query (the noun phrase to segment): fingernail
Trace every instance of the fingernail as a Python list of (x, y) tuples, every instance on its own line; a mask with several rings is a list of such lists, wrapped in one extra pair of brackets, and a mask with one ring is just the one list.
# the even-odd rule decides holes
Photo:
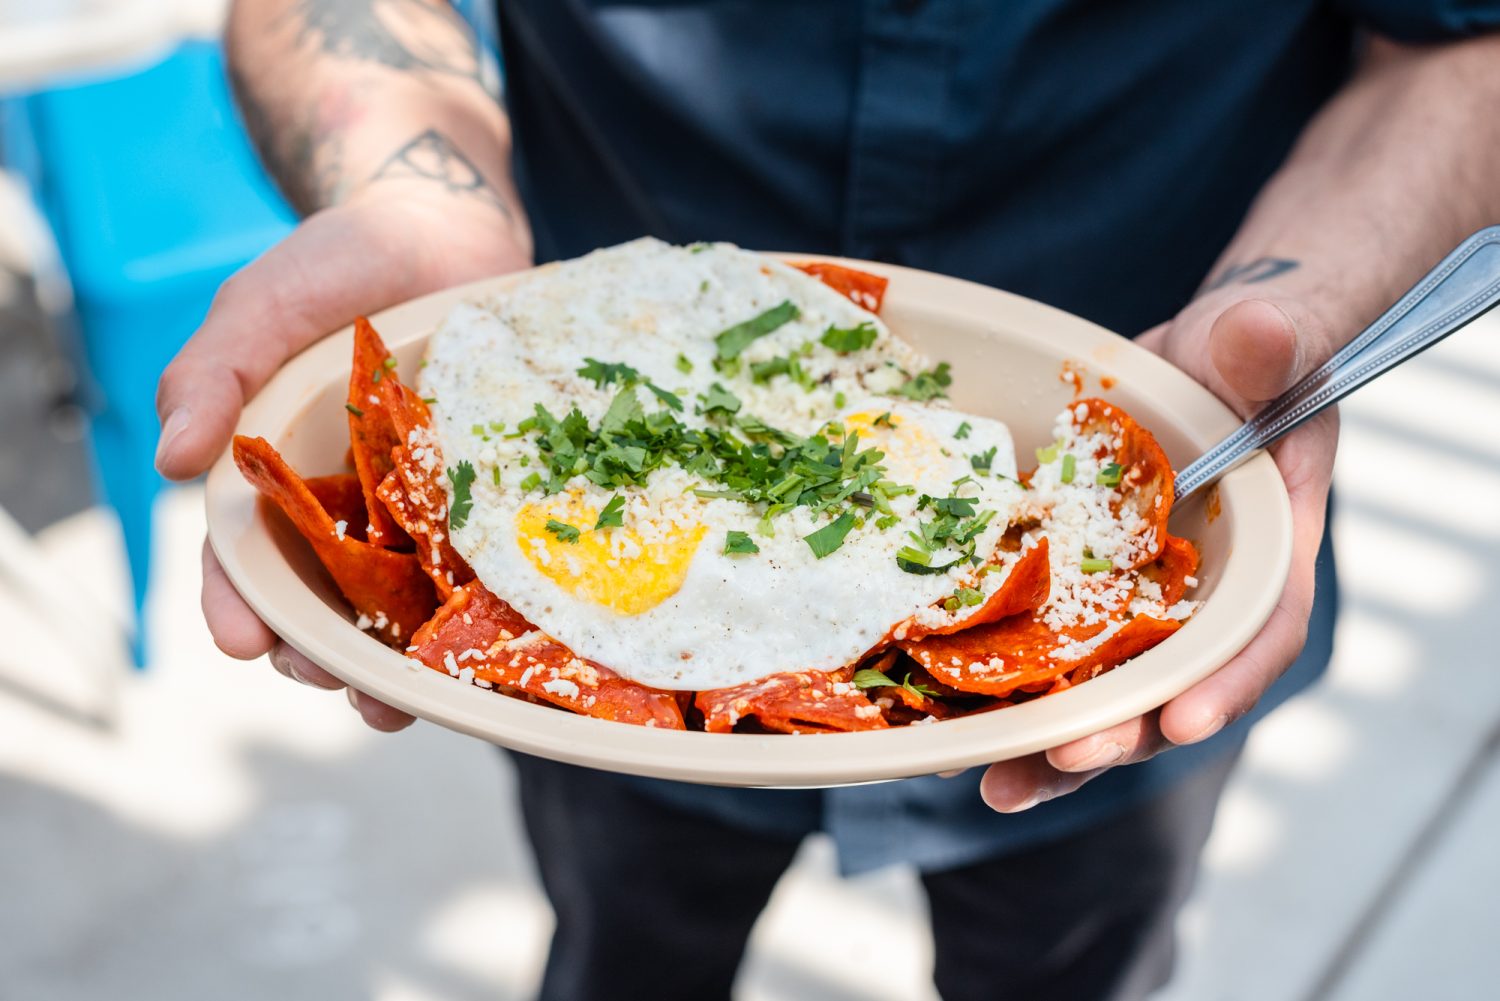
[(1213, 719), (1203, 730), (1188, 739), (1185, 743), (1191, 744), (1203, 741), (1213, 736), (1223, 728), (1228, 721), (1228, 716), (1221, 714)]
[(1070, 771), (1084, 771), (1116, 764), (1126, 756), (1126, 746), (1116, 742), (1105, 742), (1091, 755), (1075, 763), (1066, 769)]
[(179, 406), (171, 412), (163, 422), (155, 457), (155, 466), (160, 473), (164, 462), (169, 456), (174, 442), (188, 426), (190, 415), (189, 409), (185, 406)]
[(297, 661), (293, 658), (288, 657), (286, 663), (291, 676), (300, 683), (323, 690), (330, 690), (329, 686), (320, 680), (311, 678), (300, 671)]
[(1000, 808), (1000, 812), (1011, 814), (1024, 812), (1033, 808), (1041, 803), (1054, 798), (1054, 791), (1050, 788), (1040, 788), (1032, 793), (1032, 795), (1018, 804), (1008, 807)]

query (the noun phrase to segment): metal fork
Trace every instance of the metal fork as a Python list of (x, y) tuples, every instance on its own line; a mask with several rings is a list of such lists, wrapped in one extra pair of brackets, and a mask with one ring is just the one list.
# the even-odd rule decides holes
[(1458, 330), (1500, 303), (1500, 226), (1491, 226), (1470, 236), (1378, 319), (1330, 359), (1177, 474), (1173, 487), (1178, 503), (1240, 463), (1253, 452), (1268, 445), (1360, 387)]

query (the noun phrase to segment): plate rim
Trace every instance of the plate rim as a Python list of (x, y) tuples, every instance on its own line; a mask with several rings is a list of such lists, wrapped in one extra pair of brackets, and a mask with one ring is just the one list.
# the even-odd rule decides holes
[[(1232, 523), (1231, 539), (1246, 534), (1241, 521), (1253, 517), (1276, 529), (1250, 546), (1234, 546), (1217, 588), (1253, 570), (1278, 584), (1252, 588), (1239, 605), (1241, 614), (1221, 624), (1212, 597), (1172, 640), (1193, 636), (1200, 646), (1191, 671), (1114, 670), (1073, 689), (1018, 706), (923, 726), (803, 737), (664, 731), (584, 717), (462, 685), (431, 669), (407, 669), (404, 656), (365, 635), (312, 591), (282, 555), (253, 572), (242, 558), (242, 546), (277, 547), (258, 509), (255, 490), (240, 476), (227, 449), (208, 473), (205, 496), (209, 542), (230, 580), (251, 608), (293, 648), (347, 683), (422, 719), (525, 753), (615, 772), (707, 784), (765, 787), (828, 787), (899, 779), (1023, 756), (1106, 728), (1158, 707), (1229, 662), (1269, 620), (1291, 566), (1291, 504), (1271, 456), (1261, 452), (1219, 480), (1220, 501)], [(1123, 368), (1177, 385), (1153, 405), (1174, 416), (1182, 434), (1205, 447), (1239, 424), (1234, 414), (1207, 389), (1159, 356), (1086, 319), (1028, 298), (951, 276), (832, 255), (772, 251), (764, 255), (782, 261), (823, 261), (891, 277), (895, 302), (923, 287), (943, 294), (938, 312), (955, 312), (971, 320), (986, 299), (1022, 316), (1007, 333), (1056, 352), (1059, 333), (1069, 341), (1062, 357), (1082, 355), (1124, 382)], [(286, 363), (246, 405), (234, 431), (281, 441), (331, 379), (346, 379), (353, 324), (316, 341)], [(430, 326), (407, 319), (471, 297), (493, 294), (553, 264), (444, 289), (387, 308), (369, 317), (395, 349), (430, 336)], [(1175, 652), (1169, 640), (1128, 664), (1156, 668)], [(1003, 739), (1012, 728), (1032, 732), (1030, 739)]]

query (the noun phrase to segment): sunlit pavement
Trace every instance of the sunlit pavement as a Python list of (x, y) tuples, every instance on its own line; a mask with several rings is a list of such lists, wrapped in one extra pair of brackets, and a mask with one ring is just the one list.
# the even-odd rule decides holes
[[(150, 672), (105, 685), (120, 674), (81, 651), (108, 625), (106, 613), (63, 609), (49, 621), (7, 596), (0, 600), (0, 997), (44, 1001), (102, 998), (459, 999), (528, 997), (538, 978), (550, 922), (523, 844), (504, 762), (484, 745), (425, 724), (393, 737), (365, 731), (343, 700), (217, 653), (200, 622), (197, 600), (201, 492), (184, 488), (163, 503), (151, 623), (157, 650)], [(1183, 918), (1180, 975), (1163, 997), (1176, 1001), (1399, 1001), (1485, 998), (1500, 979), (1500, 856), (1493, 848), (1500, 812), (1500, 658), (1494, 638), (1500, 599), (1500, 323), (1485, 321), (1363, 392), (1346, 407), (1338, 537), (1347, 601), (1331, 678), (1260, 726), (1223, 804), (1199, 889)], [(756, 930), (738, 996), (744, 999), (925, 1000), (931, 948), (914, 879), (901, 870), (839, 883), (827, 844), (811, 841)], [(57, 523), (42, 539), (56, 571), (108, 609), (122, 603), (117, 539), (110, 520), (97, 510)], [(102, 709), (113, 725), (89, 722)]]

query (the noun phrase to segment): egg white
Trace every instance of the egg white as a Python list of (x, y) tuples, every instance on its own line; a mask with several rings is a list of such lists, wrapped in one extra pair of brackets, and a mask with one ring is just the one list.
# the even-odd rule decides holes
[[(1021, 503), (1012, 441), (1004, 424), (932, 404), (893, 399), (888, 392), (931, 363), (891, 335), (878, 318), (798, 270), (724, 244), (682, 248), (642, 239), (541, 270), (504, 295), (458, 306), (433, 335), (420, 381), (422, 395), (434, 398), (435, 431), (448, 468), (468, 460), (476, 470), (470, 515), (451, 540), (485, 585), (573, 651), (643, 684), (669, 689), (702, 690), (730, 686), (784, 670), (832, 670), (854, 661), (915, 612), (951, 594), (968, 570), (928, 575), (906, 573), (895, 563), (921, 494), (951, 496), (954, 481), (974, 472), (969, 456), (994, 448), (993, 476), (977, 477), (961, 490), (996, 516), (978, 539), (978, 552), (990, 553)], [(539, 466), (531, 436), (505, 437), (540, 404), (559, 418), (574, 406), (595, 423), (620, 387), (600, 387), (576, 373), (586, 357), (627, 364), (687, 404), (679, 420), (701, 427), (692, 399), (717, 381), (743, 400), (743, 411), (796, 435), (811, 434), (838, 418), (885, 452), (887, 476), (916, 490), (891, 502), (902, 523), (882, 531), (869, 521), (826, 558), (816, 559), (804, 538), (831, 518), (799, 507), (773, 520), (774, 536), (759, 534), (761, 512), (736, 500), (699, 498), (691, 490), (703, 483), (676, 466), (657, 470), (642, 488), (607, 490), (577, 476), (555, 497), (520, 485)], [(624, 524), (572, 548), (549, 535), (518, 537), (518, 524), (536, 522), (535, 505), (570, 511), (582, 534), (594, 531), (577, 514), (598, 511), (617, 492), (625, 499)], [(715, 334), (790, 299), (801, 316), (751, 344), (736, 377), (714, 371)], [(758, 385), (748, 376), (750, 364), (795, 352), (814, 384), (809, 391), (783, 375)], [(826, 328), (874, 324), (878, 339), (868, 350), (842, 356), (818, 343)], [(724, 555), (728, 530), (748, 532), (761, 550), (757, 555)], [(574, 578), (617, 571), (621, 582), (587, 594)], [(637, 395), (648, 412), (661, 405), (643, 387)], [(610, 563), (583, 565), (604, 546)], [(650, 607), (620, 611), (645, 596)]]

